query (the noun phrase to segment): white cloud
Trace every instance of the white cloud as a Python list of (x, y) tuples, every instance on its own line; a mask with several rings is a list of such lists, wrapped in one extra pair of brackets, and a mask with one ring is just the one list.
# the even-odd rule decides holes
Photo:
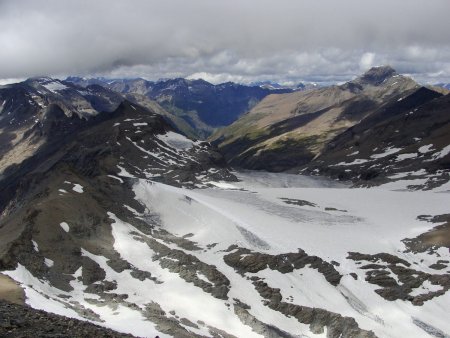
[(367, 52), (362, 55), (362, 56), (359, 63), (360, 69), (364, 71), (372, 67), (374, 63), (375, 55), (376, 54), (369, 52)]
[(351, 78), (368, 66), (385, 63), (421, 78), (441, 72), (440, 78), (450, 80), (450, 21), (447, 17), (450, 10), (450, 0), (431, 0), (424, 5), (423, 0), (346, 0), (342, 1), (328, 0), (285, 0), (281, 1), (257, 0), (174, 0), (168, 1), (146, 0), (98, 0), (94, 1), (82, 0), (1, 0), (0, 5), (0, 21), (2, 25), (0, 32), (0, 78), (17, 78), (41, 75), (74, 75), (139, 76), (155, 79), (160, 77), (189, 76), (201, 74), (213, 80), (241, 79), (247, 82), (260, 79), (292, 81), (307, 79), (334, 81)]

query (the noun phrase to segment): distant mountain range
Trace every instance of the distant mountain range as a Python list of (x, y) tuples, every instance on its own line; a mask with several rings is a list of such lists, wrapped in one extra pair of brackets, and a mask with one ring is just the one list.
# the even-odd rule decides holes
[(280, 84), (276, 82), (270, 81), (261, 81), (259, 82), (254, 82), (250, 83), (250, 86), (256, 86), (273, 90), (278, 89), (284, 89), (301, 90), (314, 89), (319, 87), (319, 85), (315, 83), (300, 83), (293, 85), (286, 85)]
[(286, 93), (296, 90), (303, 90), (305, 86), (294, 88), (281, 87), (277, 88), (265, 85), (254, 85), (248, 86), (229, 82), (215, 85), (203, 80), (189, 80), (181, 78), (163, 80), (155, 82), (139, 79), (123, 79), (109, 80), (102, 78), (95, 78), (87, 79), (76, 77), (70, 77), (65, 80), (81, 86), (99, 85), (124, 95), (129, 101), (145, 106), (151, 105), (149, 99), (156, 102), (172, 115), (171, 119), (175, 126), (187, 135), (197, 138), (204, 138), (210, 135), (214, 129), (230, 124), (253, 107), (261, 100), (269, 94)]
[(440, 83), (436, 84), (436, 86), (437, 86), (450, 90), (450, 83)]

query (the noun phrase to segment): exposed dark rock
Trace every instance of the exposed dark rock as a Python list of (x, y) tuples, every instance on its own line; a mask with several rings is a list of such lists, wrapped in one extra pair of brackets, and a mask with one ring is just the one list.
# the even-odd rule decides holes
[[(410, 264), (402, 259), (390, 254), (383, 253), (372, 255), (350, 252), (347, 258), (358, 261), (380, 262), (377, 264), (369, 264), (359, 267), (367, 271), (365, 280), (370, 283), (380, 286), (375, 292), (387, 300), (392, 301), (400, 299), (411, 302), (414, 305), (423, 305), (424, 302), (443, 294), (450, 289), (450, 274), (434, 275), (412, 269)], [(415, 289), (421, 287), (426, 280), (433, 285), (443, 287), (438, 291), (425, 292), (419, 295), (413, 296), (410, 294)]]
[(335, 286), (339, 284), (342, 275), (334, 268), (333, 264), (327, 262), (316, 256), (310, 256), (300, 249), (299, 249), (298, 253), (291, 253), (276, 255), (272, 255), (254, 252), (244, 248), (240, 248), (235, 251), (224, 256), (224, 261), (230, 266), (243, 275), (248, 272), (253, 273), (269, 268), (269, 269), (276, 270), (282, 273), (286, 273), (303, 268), (308, 265), (310, 267), (317, 270), (324, 275), (325, 279), (331, 284)]
[(447, 265), (442, 263), (433, 263), (435, 264), (431, 264), (429, 267), (436, 270), (441, 270), (447, 268)]
[(89, 258), (87, 257), (83, 257), (82, 260), (82, 280), (84, 285), (89, 285), (94, 283), (98, 281), (102, 281), (105, 277), (106, 275), (104, 270), (100, 268), (100, 266), (95, 262)]

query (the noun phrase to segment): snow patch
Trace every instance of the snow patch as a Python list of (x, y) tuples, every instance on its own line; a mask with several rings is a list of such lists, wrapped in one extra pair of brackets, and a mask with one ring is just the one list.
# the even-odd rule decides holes
[(369, 162), (369, 160), (365, 159), (355, 159), (354, 161), (350, 162), (341, 162), (334, 165), (336, 166), (348, 166), (361, 164)]
[(223, 182), (221, 181), (217, 182), (213, 181), (210, 181), (205, 183), (210, 184), (219, 188), (224, 189), (239, 189), (238, 187), (234, 185), (227, 182)]
[(112, 175), (106, 175), (109, 177), (119, 181), (120, 183), (124, 183), (124, 181), (120, 178), (116, 176)]
[(417, 153), (406, 153), (398, 155), (397, 154), (396, 161), (404, 161), (402, 160), (417, 158)]
[(125, 168), (124, 168), (119, 165), (117, 165), (117, 166), (120, 171), (117, 175), (124, 177), (134, 178), (136, 177), (127, 172)]
[(32, 239), (33, 249), (37, 252), (39, 252), (39, 248), (37, 242), (33, 240)]
[(73, 191), (74, 191), (78, 193), (82, 193), (84, 192), (83, 190), (83, 186), (82, 186), (79, 184), (74, 184), (73, 189), (72, 187)]
[(63, 222), (61, 222), (60, 225), (62, 229), (66, 232), (69, 232), (70, 228), (68, 224), (69, 223)]
[(448, 145), (445, 147), (440, 151), (433, 154), (433, 158), (436, 159), (444, 158), (446, 156), (450, 153), (450, 145)]
[(401, 150), (401, 148), (397, 148), (389, 147), (385, 149), (383, 153), (375, 154), (371, 155), (370, 157), (373, 159), (378, 159), (383, 158), (387, 156), (391, 155)]
[(157, 135), (156, 137), (160, 140), (172, 147), (179, 150), (186, 150), (191, 148), (194, 146), (195, 142), (180, 134), (170, 131), (165, 134), (161, 135)]
[(419, 153), (423, 153), (422, 154), (430, 152), (434, 146), (433, 144), (428, 144), (430, 145), (426, 145), (422, 146), (418, 149)]
[(46, 89), (52, 92), (56, 93), (61, 90), (63, 90), (69, 88), (65, 85), (59, 82), (55, 81), (48, 83), (43, 85)]
[(48, 258), (44, 258), (44, 264), (48, 267), (50, 268), (54, 265), (54, 261)]

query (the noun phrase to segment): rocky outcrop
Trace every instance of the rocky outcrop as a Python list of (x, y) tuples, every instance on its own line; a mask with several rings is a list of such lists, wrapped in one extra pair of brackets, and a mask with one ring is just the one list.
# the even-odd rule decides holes
[[(429, 231), (422, 234), (414, 238), (408, 238), (403, 240), (403, 242), (407, 247), (408, 251), (415, 252), (432, 252), (441, 247), (450, 248), (450, 214), (443, 214), (432, 217), (434, 216), (428, 215), (422, 215), (418, 216), (418, 219), (434, 223), (441, 223)], [(444, 265), (441, 263), (441, 267)]]
[[(402, 259), (390, 254), (382, 253), (373, 255), (350, 252), (347, 258), (359, 262), (373, 262), (375, 263), (359, 266), (359, 268), (366, 271), (366, 276), (365, 280), (370, 283), (380, 286), (375, 292), (385, 299), (391, 301), (399, 300), (397, 299), (408, 301), (417, 306), (423, 305), (427, 301), (445, 294), (450, 288), (450, 274), (431, 274), (411, 268), (411, 264)], [(428, 290), (427, 288), (421, 289), (425, 282), (429, 283), (430, 285), (434, 286), (433, 291)]]
[(242, 275), (246, 273), (256, 273), (265, 269), (270, 269), (278, 271), (282, 273), (288, 273), (297, 269), (301, 269), (308, 265), (311, 268), (316, 269), (321, 273), (330, 284), (335, 286), (339, 284), (342, 275), (334, 268), (333, 264), (327, 262), (319, 257), (306, 254), (303, 250), (299, 249), (297, 253), (289, 253), (277, 255), (271, 255), (257, 252), (253, 252), (244, 248), (239, 248), (224, 256), (224, 262), (231, 266)]

